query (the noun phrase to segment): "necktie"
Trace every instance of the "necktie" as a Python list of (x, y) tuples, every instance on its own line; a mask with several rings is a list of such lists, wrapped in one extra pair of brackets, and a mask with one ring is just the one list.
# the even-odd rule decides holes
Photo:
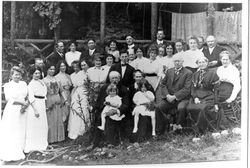
[(178, 75), (179, 75), (180, 69), (175, 69), (175, 74)]

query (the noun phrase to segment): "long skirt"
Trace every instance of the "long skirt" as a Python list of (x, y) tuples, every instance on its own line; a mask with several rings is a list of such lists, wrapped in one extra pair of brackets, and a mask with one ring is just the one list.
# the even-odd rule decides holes
[(24, 152), (27, 153), (34, 150), (46, 150), (46, 149), (48, 145), (48, 125), (46, 113), (45, 103), (45, 99), (40, 99), (36, 98), (34, 104), (35, 102), (35, 107), (36, 107), (39, 114), (39, 117), (37, 118), (35, 117), (34, 110), (32, 106), (29, 106), (27, 110), (27, 117), (26, 136), (25, 147)]

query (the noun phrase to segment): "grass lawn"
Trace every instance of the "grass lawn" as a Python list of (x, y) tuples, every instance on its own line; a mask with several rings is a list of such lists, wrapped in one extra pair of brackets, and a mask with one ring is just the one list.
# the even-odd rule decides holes
[[(227, 135), (221, 135), (217, 138), (213, 137), (211, 131), (202, 136), (196, 137), (201, 139), (193, 139), (195, 135), (174, 135), (173, 133), (169, 133), (160, 137), (156, 140), (152, 139), (139, 143), (131, 143), (125, 142), (121, 145), (114, 147), (110, 147), (96, 148), (93, 150), (88, 149), (85, 145), (81, 145), (76, 143), (69, 145), (69, 143), (63, 143), (54, 147), (54, 148), (44, 152), (33, 152), (25, 159), (36, 160), (33, 162), (23, 162), (26, 160), (22, 160), (17, 162), (10, 162), (5, 164), (12, 165), (17, 165), (22, 163), (24, 165), (101, 165), (110, 164), (114, 165), (121, 164), (155, 164), (189, 162), (212, 161), (240, 160), (241, 146), (241, 135), (232, 133), (232, 130), (228, 130), (229, 134)], [(57, 154), (61, 155), (49, 162), (43, 163), (37, 163), (39, 162), (43, 162), (48, 160)]]

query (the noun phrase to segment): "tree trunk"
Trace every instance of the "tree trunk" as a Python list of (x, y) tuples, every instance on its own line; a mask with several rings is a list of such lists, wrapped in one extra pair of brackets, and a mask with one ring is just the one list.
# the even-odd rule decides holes
[(11, 1), (11, 25), (10, 36), (11, 44), (12, 48), (14, 48), (14, 44), (15, 32), (15, 24), (16, 20), (15, 22), (16, 8), (16, 2), (15, 1)]
[(151, 3), (151, 39), (152, 41), (155, 40), (155, 36), (157, 31), (157, 3)]
[(105, 26), (106, 12), (106, 8), (105, 4), (106, 6), (105, 2), (101, 2), (100, 15), (100, 39), (102, 43), (103, 43), (105, 35)]

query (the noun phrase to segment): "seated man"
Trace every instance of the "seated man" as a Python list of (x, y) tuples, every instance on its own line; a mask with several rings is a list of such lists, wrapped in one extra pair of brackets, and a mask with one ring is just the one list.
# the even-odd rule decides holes
[(118, 89), (118, 94), (122, 99), (122, 103), (120, 107), (118, 108), (120, 112), (120, 116), (124, 114), (126, 116), (129, 111), (129, 98), (128, 91), (126, 87), (120, 84), (120, 74), (116, 71), (111, 71), (109, 75), (110, 83), (105, 84), (101, 87), (100, 92), (98, 96), (95, 108), (96, 108), (95, 118), (95, 122), (94, 125), (96, 129), (95, 130), (93, 142), (94, 147), (100, 146), (101, 140), (105, 139), (107, 143), (113, 145), (117, 145), (120, 143), (120, 139), (124, 138), (125, 134), (124, 127), (125, 129), (125, 124), (124, 120), (119, 121), (113, 120), (109, 117), (118, 113), (115, 109), (111, 109), (110, 111), (106, 113), (106, 122), (104, 132), (97, 128), (97, 127), (101, 125), (101, 113), (105, 105), (105, 98), (108, 96), (106, 92), (107, 88), (110, 84), (111, 83), (116, 85)]
[(170, 110), (177, 108), (177, 113), (178, 119), (176, 124), (183, 124), (179, 122), (184, 120), (182, 119), (185, 115), (186, 106), (188, 102), (190, 95), (192, 72), (184, 67), (183, 66), (183, 59), (181, 56), (177, 56), (173, 58), (174, 64), (175, 67), (167, 70), (166, 74), (161, 83), (162, 98), (161, 103), (157, 104), (156, 111), (156, 130), (161, 134), (163, 134), (165, 130), (166, 119), (166, 115), (170, 114)]

